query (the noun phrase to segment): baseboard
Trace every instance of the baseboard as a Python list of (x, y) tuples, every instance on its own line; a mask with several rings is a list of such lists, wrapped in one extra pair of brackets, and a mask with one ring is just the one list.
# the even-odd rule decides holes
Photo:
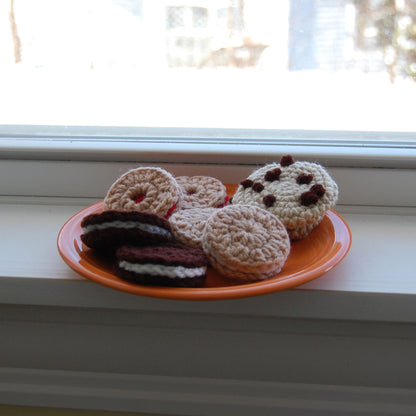
[(134, 412), (159, 413), (174, 415), (252, 415), (331, 415), (335, 416), (358, 415), (397, 415), (414, 416), (416, 412), (416, 391), (408, 389), (377, 388), (361, 386), (339, 386), (251, 381), (192, 378), (79, 372), (27, 369), (0, 368), (0, 404), (15, 405)]

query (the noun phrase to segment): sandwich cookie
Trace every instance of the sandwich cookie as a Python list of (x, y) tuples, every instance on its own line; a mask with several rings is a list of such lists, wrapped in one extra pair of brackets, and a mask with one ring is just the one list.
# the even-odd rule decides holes
[(204, 208), (193, 208), (181, 210), (174, 213), (169, 219), (171, 230), (176, 240), (190, 247), (202, 248), (202, 237), (204, 228), (208, 219), (212, 215), (218, 210), (218, 208), (206, 207)]
[(234, 280), (249, 281), (263, 280), (277, 275), (281, 270), (290, 252), (290, 241), (286, 229), (280, 220), (268, 211), (253, 205), (230, 205), (215, 212), (208, 220), (204, 229), (202, 240), (202, 246), (209, 260), (211, 266), (216, 269), (224, 276)]
[(215, 178), (207, 176), (177, 176), (176, 180), (182, 190), (183, 198), (182, 209), (213, 207), (216, 208), (226, 206), (228, 199), (226, 188), (222, 182)]
[(104, 200), (104, 210), (149, 212), (168, 218), (175, 210), (180, 209), (182, 199), (182, 191), (175, 179), (171, 174), (162, 168), (152, 167), (143, 167), (130, 170), (123, 175), (110, 187)]
[(82, 231), (81, 238), (82, 242), (89, 247), (101, 251), (111, 251), (123, 245), (133, 244), (141, 246), (159, 244), (172, 241), (174, 238), (172, 234), (168, 220), (155, 214), (143, 212), (123, 211), (105, 211), (101, 213), (90, 214), (82, 219), (81, 223)]
[(116, 275), (122, 279), (136, 284), (156, 286), (193, 287), (199, 287), (203, 285), (206, 279), (207, 267), (208, 262), (203, 250), (189, 247), (178, 244), (168, 244), (166, 245), (143, 247), (122, 247), (118, 249), (116, 253), (117, 262)]

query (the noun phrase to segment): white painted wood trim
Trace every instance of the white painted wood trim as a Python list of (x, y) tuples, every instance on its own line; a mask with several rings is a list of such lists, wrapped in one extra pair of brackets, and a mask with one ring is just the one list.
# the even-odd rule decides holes
[[(140, 166), (159, 166), (164, 168), (175, 175), (202, 175), (213, 176), (226, 183), (238, 183), (260, 165), (243, 164), (239, 165), (215, 164), (173, 163), (133, 163), (62, 161), (17, 160), (0, 160), (0, 195), (7, 196), (93, 198), (97, 200), (102, 199), (113, 182), (127, 170)], [(376, 206), (416, 207), (416, 171), (411, 169), (366, 168), (330, 167), (329, 171), (340, 187), (339, 205)]]
[(114, 127), (4, 126), (0, 126), (0, 157), (11, 159), (95, 161), (132, 162), (136, 161), (162, 163), (187, 163), (190, 159), (193, 163), (236, 164), (262, 164), (278, 160), (282, 154), (294, 154), (300, 159), (317, 161), (328, 166), (399, 168), (415, 168), (416, 144), (413, 133), (386, 132), (330, 131), (235, 129)]
[(16, 404), (29, 406), (58, 407), (98, 410), (159, 413), (173, 415), (227, 416), (232, 415), (249, 416), (282, 414), (286, 415), (321, 416), (329, 415), (340, 416), (361, 415), (376, 416), (389, 415), (412, 416), (416, 413), (416, 395), (414, 389), (380, 388), (357, 386), (315, 385), (295, 383), (282, 383), (241, 380), (208, 379), (180, 377), (130, 375), (121, 374), (22, 369), (0, 368), (0, 401), (4, 404)]

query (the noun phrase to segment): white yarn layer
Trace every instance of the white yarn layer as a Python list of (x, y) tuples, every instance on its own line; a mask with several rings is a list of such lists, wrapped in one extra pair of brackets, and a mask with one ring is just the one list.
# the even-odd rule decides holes
[(119, 267), (127, 271), (133, 272), (139, 274), (144, 274), (154, 276), (164, 276), (170, 278), (191, 278), (201, 276), (206, 273), (206, 267), (188, 268), (181, 266), (169, 266), (153, 264), (137, 264), (124, 261), (119, 262)]
[(86, 233), (99, 230), (103, 230), (109, 228), (132, 229), (137, 228), (141, 230), (155, 234), (163, 235), (165, 236), (170, 235), (170, 231), (158, 226), (150, 224), (142, 223), (134, 221), (123, 221), (115, 220), (117, 221), (106, 222), (99, 224), (93, 224), (83, 227), (83, 232)]

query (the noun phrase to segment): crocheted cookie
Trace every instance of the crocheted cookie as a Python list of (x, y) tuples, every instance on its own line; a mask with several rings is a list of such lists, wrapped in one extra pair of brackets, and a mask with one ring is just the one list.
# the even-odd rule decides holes
[(143, 245), (158, 244), (171, 241), (174, 239), (170, 229), (170, 224), (166, 219), (155, 214), (129, 211), (105, 211), (101, 213), (90, 214), (82, 219), (81, 223), (82, 231), (81, 238), (82, 242), (91, 248), (101, 251), (113, 251), (120, 246), (129, 244), (138, 245)]
[(206, 207), (208, 208), (194, 208), (182, 210), (174, 213), (169, 219), (172, 232), (175, 238), (183, 244), (193, 247), (202, 248), (202, 238), (203, 232), (206, 222), (210, 216), (218, 210), (218, 208)]
[(291, 240), (304, 238), (321, 222), (327, 210), (334, 207), (338, 198), (338, 186), (323, 167), (319, 164), (303, 161), (297, 162), (290, 155), (282, 157), (280, 163), (269, 164), (255, 171), (246, 179), (241, 182), (232, 200), (232, 204), (249, 204), (263, 208), (275, 215), (281, 220), (287, 229)]
[(222, 182), (215, 178), (207, 176), (177, 176), (176, 180), (183, 192), (183, 200), (182, 209), (186, 209), (204, 207), (222, 207), (228, 202), (228, 198), (225, 185)]
[(117, 262), (118, 260), (116, 274), (123, 279), (137, 284), (163, 286), (194, 287), (198, 287), (203, 285), (206, 279), (206, 274), (208, 261), (202, 249), (197, 249), (177, 244), (170, 244), (166, 245), (140, 248), (138, 247), (123, 247), (116, 251)]
[(104, 210), (134, 211), (143, 212), (151, 212), (164, 217), (168, 217), (173, 212), (180, 207), (182, 196), (182, 192), (174, 177), (168, 172), (161, 168), (143, 167), (131, 170), (124, 174), (111, 186), (104, 200)]
[(246, 281), (253, 281), (266, 279), (276, 275), (280, 272), (290, 252), (290, 241), (285, 227), (277, 217), (265, 210), (252, 205), (230, 205), (215, 212), (208, 220), (204, 229), (202, 241), (203, 249), (207, 255), (211, 265), (223, 275), (231, 279)]

